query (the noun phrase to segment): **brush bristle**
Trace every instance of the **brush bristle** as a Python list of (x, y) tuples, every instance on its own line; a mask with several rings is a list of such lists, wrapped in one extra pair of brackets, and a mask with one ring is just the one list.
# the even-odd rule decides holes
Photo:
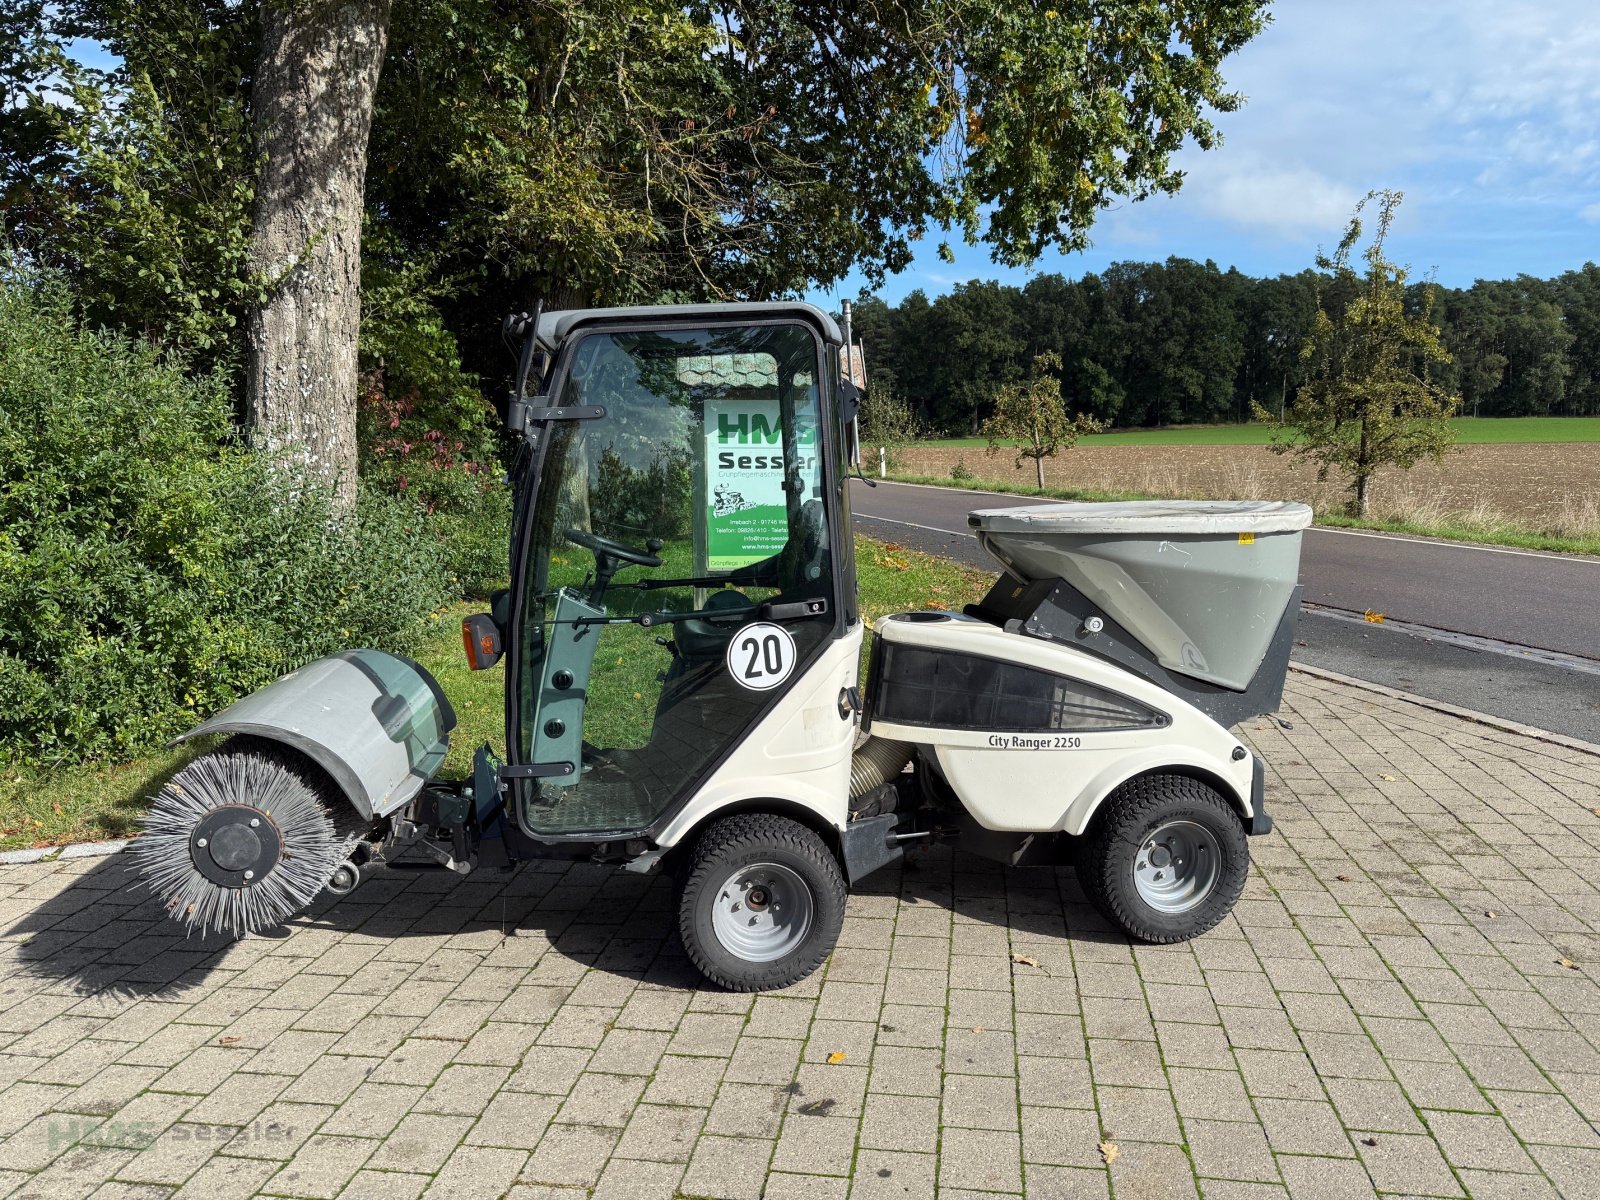
[[(314, 900), (366, 830), (366, 823), (339, 797), (323, 796), (321, 782), (288, 750), (258, 739), (237, 738), (199, 757), (175, 774), (155, 797), (141, 833), (128, 850), (147, 887), (161, 898), (172, 917), (199, 932), (217, 931), (238, 936), (276, 926)], [(197, 822), (211, 810), (223, 805), (247, 805), (268, 814), (282, 836), (281, 860), (260, 879), (245, 887), (228, 887), (210, 880), (194, 866), (189, 842)]]

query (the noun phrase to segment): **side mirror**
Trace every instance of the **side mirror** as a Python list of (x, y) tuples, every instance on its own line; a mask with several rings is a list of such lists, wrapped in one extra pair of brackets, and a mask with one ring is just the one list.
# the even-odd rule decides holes
[(504, 652), (499, 628), (489, 614), (475, 614), (462, 619), (463, 641), (469, 668), (474, 671), (488, 669), (499, 662)]
[(862, 392), (849, 377), (841, 377), (839, 392), (839, 411), (845, 431), (847, 458), (849, 465), (859, 470), (861, 463), (861, 456), (858, 418), (862, 402)]

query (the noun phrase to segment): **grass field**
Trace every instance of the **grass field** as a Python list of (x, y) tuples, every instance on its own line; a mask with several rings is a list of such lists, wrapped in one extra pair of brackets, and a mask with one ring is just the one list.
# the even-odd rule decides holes
[[(43, 771), (11, 769), (0, 775), (0, 851), (120, 838), (134, 834), (151, 794), (200, 750), (194, 747), (159, 752), (127, 764), (102, 764)], [(436, 630), (416, 657), (437, 679), (457, 712), (458, 722), (441, 776), (466, 778), (476, 748), (486, 742), (504, 752), (504, 665), (480, 673), (467, 670), (460, 635), (461, 616), (486, 609), (480, 601), (455, 605), (438, 614)], [(862, 614), (870, 620), (890, 612), (931, 607), (957, 609), (982, 597), (993, 575), (888, 543), (857, 537), (857, 557)], [(653, 631), (621, 626), (649, 643), (654, 651)], [(658, 664), (642, 656), (652, 674)]]
[[(1600, 442), (1600, 417), (1462, 418), (1452, 420), (1458, 444), (1523, 444)], [(1083, 438), (1083, 446), (1141, 446), (1192, 445), (1201, 446), (1266, 445), (1272, 436), (1272, 425), (1254, 424), (1180, 426), (1154, 429), (1118, 430)], [(931, 439), (924, 444), (937, 447), (980, 448), (988, 445), (983, 437)]]

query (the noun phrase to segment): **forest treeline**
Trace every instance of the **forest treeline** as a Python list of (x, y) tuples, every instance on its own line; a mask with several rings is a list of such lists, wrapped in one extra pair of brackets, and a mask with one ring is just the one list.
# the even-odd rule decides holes
[[(1174, 256), (1163, 262), (1123, 262), (1077, 280), (1046, 273), (1019, 287), (974, 280), (932, 300), (918, 289), (893, 306), (865, 293), (855, 305), (855, 327), (863, 343), (873, 384), (909, 403), (927, 430), (960, 435), (974, 433), (989, 414), (999, 388), (1025, 378), (1036, 355), (1056, 352), (1067, 405), (1122, 427), (1249, 420), (1255, 403), (1273, 414), (1292, 401), (1308, 370), (1300, 355), (1317, 309), (1319, 284), (1327, 306), (1341, 301), (1326, 277), (1313, 270), (1265, 279)], [(1591, 262), (1552, 279), (1480, 280), (1464, 290), (1423, 283), (1410, 287), (1411, 305), (1420, 310), (1428, 287), (1436, 288), (1432, 311), (1452, 360), (1433, 369), (1435, 381), (1463, 398), (1462, 414), (1492, 416), (1600, 414), (1600, 268)]]

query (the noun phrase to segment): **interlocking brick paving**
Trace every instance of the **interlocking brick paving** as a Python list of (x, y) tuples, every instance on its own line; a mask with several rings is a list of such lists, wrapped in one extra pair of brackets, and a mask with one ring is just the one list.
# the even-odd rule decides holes
[(840, 946), (825, 971), (780, 995), (731, 995), (700, 987), (674, 939), (668, 886), (584, 863), (534, 865), (512, 876), (388, 875), (272, 936), (233, 941), (185, 939), (128, 880), (121, 856), (0, 868), (0, 1195), (19, 1197), (629, 1197), (1044, 1197), (1483, 1196), (1600, 1195), (1600, 758), (1324, 681), (1293, 676), (1284, 713), (1293, 728), (1252, 721), (1243, 732), (1268, 756), (1275, 834), (1252, 842), (1256, 865), (1236, 915), (1203, 939), (1172, 947), (1130, 946), (1088, 908), (1070, 870), (1008, 869), (939, 849), (882, 874), (853, 896)]

